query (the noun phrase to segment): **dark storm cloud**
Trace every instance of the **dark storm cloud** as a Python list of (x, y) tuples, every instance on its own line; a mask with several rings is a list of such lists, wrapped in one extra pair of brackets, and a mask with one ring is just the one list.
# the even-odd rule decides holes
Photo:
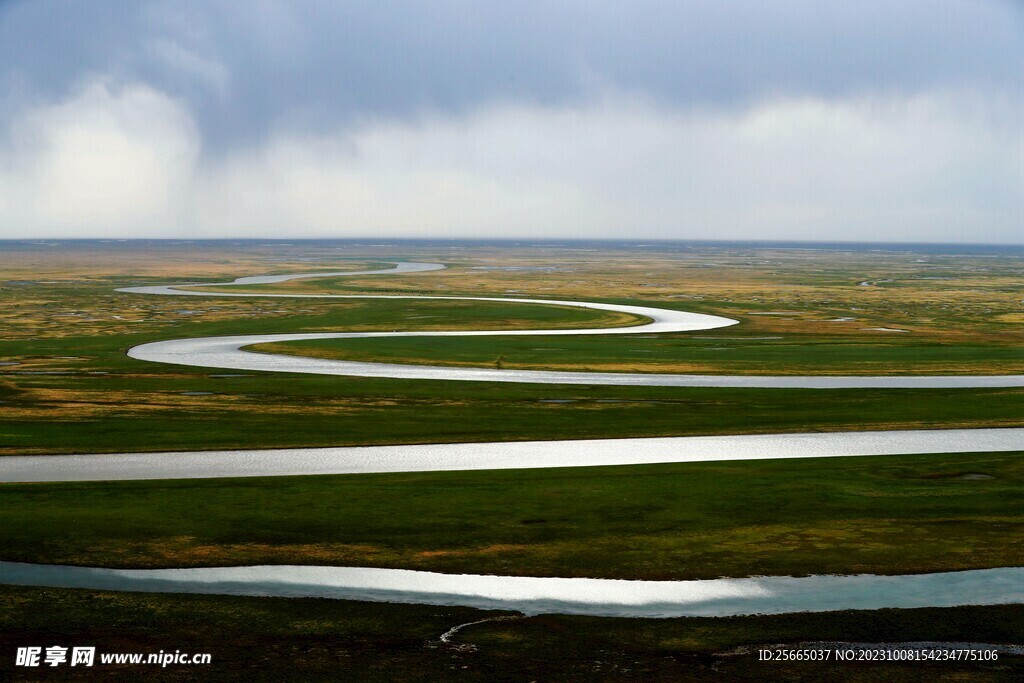
[(999, 0), (905, 0), (473, 1), (209, 0), (0, 0), (0, 236), (280, 236), (284, 225), (292, 236), (708, 237), (747, 239), (860, 239), (1016, 242), (1020, 241), (1022, 4)]
[(80, 2), (73, 0), (16, 0), (0, 4), (0, 106), (7, 115), (26, 103), (58, 100), (83, 79), (98, 76), (126, 82), (142, 82), (184, 101), (197, 119), (207, 144), (246, 145), (279, 128), (319, 131), (356, 119), (405, 117), (425, 111), (462, 112), (491, 101), (563, 104), (608, 87), (636, 92), (672, 106), (741, 106), (767, 97), (808, 95), (825, 98), (872, 93), (910, 93), (946, 85), (1015, 88), (1021, 76), (1022, 20), (1020, 6), (998, 0), (745, 1), (634, 2), (424, 2), (388, 0), (366, 3), (307, 0), (269, 1)]

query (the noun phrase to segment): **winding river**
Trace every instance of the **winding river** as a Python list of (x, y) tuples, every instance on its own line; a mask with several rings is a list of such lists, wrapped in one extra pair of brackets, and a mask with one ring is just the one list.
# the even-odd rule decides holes
[[(297, 597), (322, 597), (517, 610), (528, 614), (555, 613), (637, 617), (714, 616), (840, 610), (1024, 603), (1024, 568), (1016, 567), (914, 575), (774, 577), (659, 582), (577, 578), (452, 575), (396, 569), (301, 566), (267, 566), (145, 570), (128, 570), (0, 562), (0, 583), (97, 589)], [(0, 457), (0, 482), (78, 481), (556, 467), (777, 458), (796, 458), (1024, 450), (1024, 429), (971, 429), (661, 438), (235, 451)], [(175, 296), (290, 297), (345, 299), (448, 299), (570, 306), (626, 313), (649, 319), (646, 324), (617, 328), (501, 331), (497, 330), (246, 335), (153, 342), (129, 349), (128, 355), (138, 360), (208, 368), (409, 379), (637, 386), (692, 386), (831, 389), (854, 388), (1024, 387), (1024, 375), (984, 376), (827, 376), (805, 377), (596, 373), (481, 369), (336, 361), (246, 351), (244, 347), (261, 343), (319, 339), (412, 336), (558, 335), (643, 334), (707, 330), (739, 323), (729, 318), (657, 308), (576, 301), (463, 297), (235, 293), (180, 289), (189, 286), (217, 287), (278, 283), (299, 278), (415, 273), (443, 269), (444, 265), (402, 262), (393, 269), (248, 277), (225, 283), (195, 283), (120, 288), (121, 292)]]
[[(164, 295), (338, 299), (403, 299), (480, 301), (565, 306), (630, 314), (650, 320), (645, 324), (617, 328), (317, 333), (231, 336), (166, 340), (132, 347), (127, 355), (138, 360), (208, 368), (381, 378), (525, 383), (636, 386), (841, 389), (846, 388), (962, 388), (1024, 386), (1024, 375), (872, 376), (755, 376), (632, 373), (605, 373), (486, 369), (344, 361), (247, 351), (243, 347), (266, 343), (330, 339), (479, 336), (619, 335), (690, 332), (720, 328), (738, 324), (737, 320), (719, 316), (658, 308), (591, 302), (515, 298), (359, 295), (232, 293), (180, 289), (198, 283), (120, 288), (121, 292)], [(205, 283), (205, 287), (277, 283), (295, 279), (345, 275), (402, 274), (442, 269), (440, 264), (401, 262), (393, 270), (247, 277), (224, 283)]]

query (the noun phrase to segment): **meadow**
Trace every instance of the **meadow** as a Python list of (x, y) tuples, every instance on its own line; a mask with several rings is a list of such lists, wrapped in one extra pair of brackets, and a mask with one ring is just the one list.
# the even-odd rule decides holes
[(1024, 535), (1024, 462), (1017, 453), (832, 458), (469, 472), (444, 472), (228, 479), (4, 485), (0, 524), (0, 543), (5, 561), (145, 568), (274, 564), (317, 564), (403, 568), (445, 572), (661, 580), (834, 573), (916, 573), (1024, 565), (1024, 548), (1008, 540)]
[[(512, 440), (1024, 425), (1023, 389), (781, 390), (533, 385), (413, 381), (231, 372), (139, 362), (124, 355), (130, 346), (161, 339), (260, 332), (608, 327), (642, 322), (629, 316), (570, 308), (476, 302), (159, 297), (114, 292), (115, 287), (185, 281), (210, 284), (252, 274), (378, 268), (397, 260), (437, 261), (449, 269), (415, 275), (287, 282), (272, 291), (304, 293), (500, 296), (611, 301), (713, 313), (741, 320), (740, 325), (702, 333), (635, 337), (357, 340), (278, 345), (263, 350), (368, 360), (609, 371), (765, 374), (1024, 373), (1020, 331), (1023, 264), (1017, 255), (705, 246), (652, 249), (592, 246), (275, 244), (18, 243), (0, 253), (0, 455)], [(811, 573), (909, 573), (1021, 565), (1021, 454), (953, 454), (536, 470), (0, 486), (0, 560), (134, 567), (206, 566), (269, 563), (338, 564), (506, 574), (668, 579)], [(465, 609), (323, 601), (151, 595), (5, 587), (0, 592), (0, 642), (8, 644), (90, 638), (111, 650), (216, 642), (220, 657), (269, 680), (289, 673), (434, 680), (456, 672), (470, 680), (520, 680), (519, 673), (559, 672), (564, 679), (698, 678), (713, 671), (757, 678), (774, 675), (819, 680), (834, 668), (759, 663), (735, 647), (816, 639), (1019, 641), (1021, 610), (1015, 606), (713, 619), (627, 620), (548, 616), (488, 623), (465, 630), (457, 647), (435, 642), (448, 627), (493, 615)], [(893, 664), (844, 668), (847, 680), (911, 680), (920, 670)], [(1011, 658), (992, 666), (944, 665), (964, 681), (1019, 675), (1020, 660)]]
[[(296, 344), (292, 350), (363, 359), (653, 372), (765, 373), (1020, 373), (1024, 357), (1019, 341), (1020, 265), (1016, 259), (852, 253), (807, 254), (787, 250), (713, 255), (720, 269), (708, 268), (708, 253), (541, 252), (527, 249), (435, 249), (416, 255), (392, 246), (388, 255), (361, 256), (355, 247), (227, 245), (201, 251), (190, 245), (126, 245), (45, 247), (0, 253), (0, 411), (0, 454), (684, 435), (747, 432), (1019, 425), (1022, 390), (830, 391), (529, 386), (232, 373), (137, 362), (123, 356), (130, 346), (159, 339), (264, 332), (616, 326), (637, 321), (623, 315), (569, 308), (476, 302), (160, 297), (113, 292), (117, 286), (178, 281), (215, 282), (260, 272), (361, 269), (411, 257), (448, 263), (449, 270), (407, 276), (286, 282), (278, 291), (605, 299), (720, 314), (741, 320), (740, 325), (704, 333), (626, 337), (353, 340)], [(906, 333), (878, 332), (878, 328), (909, 329)]]

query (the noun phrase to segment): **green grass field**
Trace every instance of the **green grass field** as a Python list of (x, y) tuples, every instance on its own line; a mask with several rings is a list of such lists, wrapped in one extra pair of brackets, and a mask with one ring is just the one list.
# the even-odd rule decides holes
[(578, 337), (412, 338), (323, 340), (255, 345), (260, 351), (348, 360), (492, 367), (499, 363), (502, 368), (632, 372), (691, 372), (711, 374), (792, 375), (821, 374), (837, 375), (890, 374), (1024, 374), (1024, 350), (1019, 344), (993, 345), (926, 342), (894, 333), (882, 341), (852, 337), (791, 334), (772, 338), (755, 337), (737, 327), (686, 334), (616, 337), (595, 335)]
[[(0, 454), (616, 437), (813, 430), (1021, 426), (1023, 390), (799, 391), (589, 387), (401, 381), (224, 372), (133, 361), (123, 354), (130, 346), (167, 338), (274, 332), (615, 326), (640, 322), (632, 317), (571, 308), (481, 302), (157, 297), (114, 292), (117, 286), (181, 280), (215, 282), (260, 272), (378, 268), (393, 258), (444, 261), (450, 269), (406, 276), (294, 281), (259, 291), (501, 296), (611, 300), (726, 315), (743, 320), (738, 326), (690, 334), (626, 337), (564, 337), (358, 340), (300, 345), (302, 350), (373, 360), (654, 372), (766, 373), (1018, 373), (1024, 363), (1014, 309), (1019, 307), (1019, 264), (1012, 258), (959, 258), (889, 254), (803, 253), (780, 250), (663, 254), (621, 252), (589, 253), (583, 262), (574, 253), (514, 249), (381, 254), (338, 253), (318, 246), (281, 247), (272, 266), (262, 249), (114, 246), (91, 252), (68, 248), (0, 255), (0, 317), (7, 333), (0, 345)], [(863, 330), (877, 325), (907, 328), (907, 334)], [(533, 272), (506, 271), (503, 264), (528, 264)], [(836, 316), (856, 317), (852, 322), (829, 322)], [(935, 277), (943, 278), (941, 295), (936, 293)]]
[[(160, 567), (274, 563), (355, 565), (506, 574), (671, 579), (767, 574), (927, 572), (1024, 564), (1018, 539), (1024, 531), (1020, 452), (688, 464), (604, 468), (67, 484), (4, 484), (0, 489), (0, 559), (125, 567)], [(63, 247), (0, 256), (0, 455), (713, 434), (1024, 425), (1023, 389), (917, 390), (788, 390), (647, 388), (399, 381), (222, 371), (139, 362), (123, 355), (130, 346), (160, 339), (274, 332), (615, 326), (639, 320), (579, 309), (527, 305), (414, 301), (152, 297), (112, 292), (117, 286), (184, 281), (216, 282), (255, 273), (339, 269), (336, 249), (282, 246), (269, 264), (266, 248), (110, 247), (87, 253)], [(736, 250), (670, 254), (517, 250), (344, 252), (349, 269), (373, 268), (400, 259), (443, 261), (451, 269), (413, 276), (290, 282), (277, 291), (493, 296), (606, 300), (719, 314), (742, 320), (738, 326), (689, 335), (371, 340), (293, 345), (285, 350), (369, 360), (616, 371), (781, 374), (1021, 373), (1019, 260), (996, 258)], [(3, 587), (0, 591), (0, 644), (96, 644), (117, 652), (175, 647), (214, 651), (213, 681), (251, 671), (251, 679), (518, 680), (703, 680), (714, 675), (737, 679), (896, 681), (945, 676), (967, 681), (1020, 678), (1020, 658), (990, 664), (824, 666), (760, 664), (751, 654), (719, 654), (743, 645), (823, 639), (1020, 641), (1022, 612), (1019, 606), (717, 619), (634, 620), (540, 617), (482, 624), (459, 636), (476, 650), (438, 646), (436, 636), (454, 625), (489, 616), (476, 610), (331, 601), (146, 595)], [(111, 680), (135, 680), (138, 669), (110, 671)], [(161, 672), (163, 680), (189, 680), (189, 670)]]
[(193, 372), (139, 377), (34, 379), (0, 393), (10, 408), (0, 426), (4, 454), (264, 448), (339, 445), (662, 436), (701, 434), (1001, 426), (1020, 426), (1021, 389), (867, 391), (654, 389), (467, 384), (274, 376), (218, 378)]
[[(701, 434), (748, 432), (1020, 425), (1022, 389), (846, 391), (638, 388), (403, 381), (258, 373), (236, 373), (134, 361), (123, 354), (130, 346), (159, 339), (260, 332), (384, 329), (436, 326), (447, 328), (603, 325), (623, 322), (600, 312), (544, 306), (378, 300), (336, 303), (289, 301), (286, 307), (242, 299), (205, 302), (203, 311), (216, 319), (185, 323), (159, 317), (168, 310), (160, 308), (138, 333), (54, 336), (0, 341), (0, 359), (17, 365), (0, 366), (0, 454), (440, 442)], [(596, 354), (612, 345), (668, 344), (683, 349), (701, 344), (734, 342), (691, 340), (677, 335), (656, 339), (528, 339), (515, 342), (543, 348), (552, 343), (582, 352), (590, 344)], [(433, 340), (408, 340), (439, 357), (475, 353), (502, 340)], [(117, 300), (155, 299), (152, 306), (167, 307), (169, 297), (142, 297), (123, 294)], [(174, 310), (199, 310), (199, 303), (173, 301)], [(786, 350), (791, 361), (800, 358), (807, 347)], [(973, 347), (953, 347), (962, 356), (980, 353)], [(862, 355), (883, 353), (884, 347), (861, 348)], [(386, 358), (387, 343), (372, 339)], [(998, 358), (1006, 350), (998, 347), (986, 353)], [(217, 320), (223, 307), (232, 315)], [(774, 370), (792, 366), (764, 364)]]
[(1024, 535), (1024, 464), (1019, 453), (999, 453), (723, 462), (589, 468), (128, 482), (4, 485), (0, 524), (3, 559), (33, 562), (129, 567), (216, 566), (250, 564), (325, 564), (413, 568), (440, 572), (651, 579), (656, 580), (833, 573), (919, 573), (1024, 564), (1024, 548), (1007, 540)]

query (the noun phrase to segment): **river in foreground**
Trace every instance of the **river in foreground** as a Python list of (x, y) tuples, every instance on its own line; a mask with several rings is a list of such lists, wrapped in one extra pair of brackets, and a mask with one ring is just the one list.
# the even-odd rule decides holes
[(1004, 568), (899, 576), (855, 575), (849, 576), (765, 577), (684, 581), (654, 581), (446, 574), (394, 569), (284, 565), (204, 568), (130, 570), (0, 562), (0, 583), (22, 585), (124, 591), (290, 597), (315, 597), (366, 601), (457, 606), (518, 611), (527, 614), (551, 613), (619, 617), (731, 616), (735, 615), (1007, 604), (1024, 602), (1024, 568)]

